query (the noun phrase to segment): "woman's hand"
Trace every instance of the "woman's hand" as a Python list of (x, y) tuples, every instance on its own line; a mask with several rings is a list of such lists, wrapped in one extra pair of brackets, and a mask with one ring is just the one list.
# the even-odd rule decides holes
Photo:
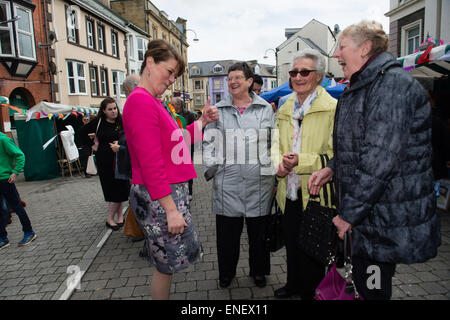
[(88, 137), (93, 140), (94, 138), (95, 140), (96, 134), (94, 133), (90, 133), (89, 132)]
[(340, 239), (344, 239), (344, 236), (346, 232), (350, 230), (351, 232), (352, 225), (344, 220), (338, 216), (336, 216), (332, 221), (336, 227), (337, 229), (338, 235)]
[(118, 141), (114, 141), (113, 143), (109, 143), (110, 146), (113, 152), (116, 153), (119, 151), (120, 147), (120, 144), (119, 146)]
[(278, 170), (276, 174), (277, 176), (282, 178), (289, 174), (289, 171), (284, 167), (282, 163), (280, 163), (278, 167)]
[(282, 161), (284, 168), (290, 172), (294, 167), (298, 165), (298, 155), (294, 153), (290, 153), (286, 154), (283, 154), (283, 159)]
[(8, 181), (8, 183), (12, 184), (16, 182), (17, 176), (17, 174), (16, 173), (12, 173), (9, 178)]
[(330, 168), (326, 167), (326, 168), (320, 170), (313, 173), (310, 177), (308, 183), (308, 188), (311, 195), (318, 195), (322, 186), (326, 183), (331, 180), (334, 174), (334, 173)]
[(210, 98), (208, 98), (207, 103), (203, 110), (202, 116), (200, 117), (198, 121), (201, 121), (202, 127), (203, 128), (209, 123), (217, 121), (219, 118), (219, 112), (216, 106), (210, 106)]
[(184, 233), (184, 228), (188, 226), (187, 225), (184, 219), (178, 210), (167, 211), (166, 214), (168, 225), (168, 232), (175, 235)]

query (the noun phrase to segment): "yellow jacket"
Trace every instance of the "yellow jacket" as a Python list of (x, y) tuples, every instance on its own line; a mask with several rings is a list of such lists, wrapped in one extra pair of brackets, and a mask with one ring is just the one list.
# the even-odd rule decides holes
[[(312, 173), (322, 168), (320, 157), (321, 154), (327, 154), (330, 159), (333, 157), (332, 140), (335, 113), (337, 101), (327, 93), (325, 89), (319, 86), (318, 89), (318, 96), (305, 116), (302, 122), (301, 143), (301, 151), (298, 157), (298, 164), (294, 169), (295, 173), (301, 176), (301, 189), (302, 193), (303, 209), (305, 209), (309, 200), (308, 180)], [(275, 170), (282, 161), (282, 155), (292, 151), (292, 139), (295, 121), (292, 117), (293, 108), (297, 95), (293, 93), (284, 104), (279, 108), (271, 150), (271, 157)], [(278, 181), (278, 188), (276, 197), (278, 203), (283, 213), (285, 208), (287, 189), (287, 176), (283, 178), (277, 177)], [(323, 194), (321, 192), (321, 202), (324, 204)]]

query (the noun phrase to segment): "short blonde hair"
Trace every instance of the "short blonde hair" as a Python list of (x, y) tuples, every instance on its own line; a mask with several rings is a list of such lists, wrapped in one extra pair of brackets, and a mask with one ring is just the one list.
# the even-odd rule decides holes
[(364, 20), (357, 24), (354, 24), (344, 29), (339, 36), (339, 40), (343, 38), (349, 36), (359, 47), (366, 41), (372, 41), (372, 49), (369, 55), (387, 51), (389, 46), (389, 40), (388, 36), (384, 31), (382, 25), (378, 22), (373, 20), (369, 21), (368, 20)]

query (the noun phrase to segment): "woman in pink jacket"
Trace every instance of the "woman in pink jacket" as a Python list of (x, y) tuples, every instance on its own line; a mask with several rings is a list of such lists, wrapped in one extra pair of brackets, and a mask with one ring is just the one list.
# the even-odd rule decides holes
[(137, 221), (145, 235), (144, 251), (150, 264), (156, 266), (151, 285), (152, 299), (168, 299), (170, 291), (170, 282), (172, 274), (186, 268), (197, 261), (202, 255), (202, 248), (189, 211), (188, 188), (188, 181), (196, 177), (196, 173), (190, 157), (190, 141), (202, 140), (202, 130), (205, 125), (218, 119), (218, 110), (214, 107), (206, 106), (202, 117), (191, 125), (183, 132), (174, 118), (173, 109), (169, 106), (163, 104), (157, 97), (163, 94), (168, 87), (173, 84), (177, 76), (182, 76), (185, 69), (185, 63), (175, 49), (163, 40), (154, 40), (149, 43), (141, 70), (141, 81), (128, 98), (124, 107), (123, 121), (132, 167), (132, 184), (130, 192), (130, 202)]

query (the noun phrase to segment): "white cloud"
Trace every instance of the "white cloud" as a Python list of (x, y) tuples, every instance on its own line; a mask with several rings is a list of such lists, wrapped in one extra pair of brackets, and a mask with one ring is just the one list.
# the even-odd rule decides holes
[(181, 17), (187, 20), (187, 28), (194, 29), (200, 41), (196, 43), (192, 41), (195, 35), (191, 32), (187, 33), (189, 45), (188, 56), (189, 62), (233, 59), (242, 60), (251, 60), (256, 59), (261, 63), (268, 63), (275, 64), (274, 54), (268, 52), (269, 59), (265, 60), (263, 58), (266, 49), (274, 48), (281, 44), (285, 39), (284, 33), (286, 28), (302, 27), (311, 20), (315, 19), (327, 25), (332, 29), (336, 23), (342, 30), (349, 25), (365, 19), (373, 19), (382, 23), (386, 32), (388, 32), (388, 20), (384, 15), (389, 9), (389, 1), (385, 0), (378, 1), (375, 5), (373, 0), (310, 0), (306, 1), (284, 0), (188, 0), (173, 0), (169, 1), (157, 0), (151, 0), (154, 5), (168, 14), (171, 21)]

